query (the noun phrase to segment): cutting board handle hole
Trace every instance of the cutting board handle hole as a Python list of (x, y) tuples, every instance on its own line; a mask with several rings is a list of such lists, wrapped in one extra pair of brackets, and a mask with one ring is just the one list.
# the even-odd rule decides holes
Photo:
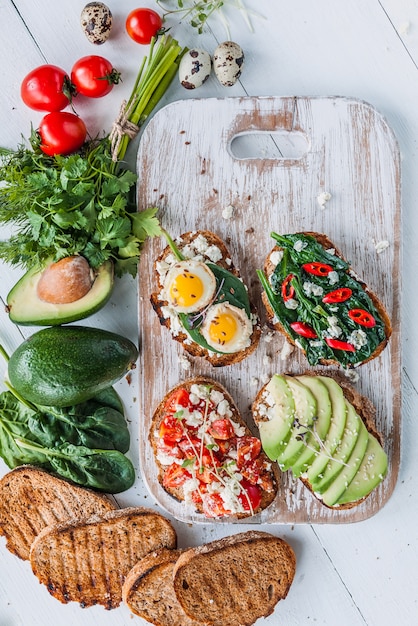
[(277, 131), (262, 131), (257, 130), (237, 133), (230, 142), (230, 151), (233, 157), (238, 160), (257, 159), (292, 160), (299, 160), (303, 158), (309, 150), (309, 143), (307, 137), (302, 132), (281, 130)]

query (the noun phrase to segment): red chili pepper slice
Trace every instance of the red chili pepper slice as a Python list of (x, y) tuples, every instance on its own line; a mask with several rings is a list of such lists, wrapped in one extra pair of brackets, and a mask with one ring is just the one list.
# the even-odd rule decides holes
[(302, 265), (302, 267), (307, 273), (312, 274), (318, 276), (326, 276), (335, 269), (331, 266), (323, 263), (317, 262), (307, 263)]
[(347, 342), (327, 337), (325, 340), (328, 346), (333, 349), (345, 351), (354, 352), (356, 351), (355, 347), (351, 344)]
[(298, 334), (306, 338), (315, 338), (318, 336), (317, 335), (313, 328), (308, 324), (303, 322), (298, 321), (290, 324), (290, 327)]
[(376, 321), (374, 317), (370, 313), (363, 309), (357, 308), (359, 309), (352, 309), (348, 311), (348, 315), (350, 319), (359, 324), (366, 327), (372, 327), (376, 325)]
[(295, 290), (291, 282), (294, 276), (293, 274), (289, 274), (284, 280), (281, 287), (281, 291), (282, 297), (285, 302), (293, 298), (295, 294)]
[(322, 302), (327, 303), (341, 303), (347, 300), (351, 297), (352, 293), (351, 289), (346, 287), (342, 287), (328, 293), (322, 298)]

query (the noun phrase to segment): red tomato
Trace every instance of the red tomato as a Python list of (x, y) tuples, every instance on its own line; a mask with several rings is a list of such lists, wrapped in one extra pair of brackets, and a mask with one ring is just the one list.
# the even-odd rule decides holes
[(189, 403), (190, 395), (188, 391), (184, 388), (180, 388), (172, 393), (166, 402), (165, 406), (165, 410), (170, 413), (175, 413), (178, 409), (179, 406), (184, 408), (188, 407)]
[(112, 90), (114, 85), (119, 83), (120, 79), (120, 74), (112, 65), (108, 60), (103, 57), (95, 55), (91, 55), (80, 58), (74, 65), (71, 72), (71, 81), (78, 93), (88, 97), (97, 98), (101, 97), (107, 94)]
[(153, 36), (156, 36), (162, 33), (162, 19), (159, 14), (151, 9), (145, 8), (138, 8), (130, 12), (126, 20), (126, 29), (129, 36), (136, 42), (142, 44), (149, 44)]
[(247, 465), (252, 461), (258, 457), (261, 451), (261, 442), (258, 438), (250, 436), (244, 436), (237, 439), (237, 465), (239, 469), (243, 468)]
[(175, 488), (179, 487), (185, 483), (188, 479), (192, 477), (190, 473), (185, 468), (180, 465), (176, 463), (172, 463), (167, 469), (164, 474), (163, 481), (163, 486), (167, 488)]
[(260, 505), (261, 501), (261, 489), (257, 485), (253, 485), (248, 482), (245, 479), (240, 482), (240, 484), (243, 489), (243, 491), (238, 497), (245, 511), (251, 510), (253, 511), (257, 510)]
[(54, 65), (50, 65), (46, 64), (38, 67), (31, 71), (23, 80), (21, 84), (21, 98), (26, 105), (34, 110), (51, 112), (60, 111), (70, 103), (73, 91), (69, 77), (64, 70)]
[(216, 439), (223, 440), (227, 440), (231, 438), (234, 434), (234, 429), (232, 424), (230, 420), (226, 418), (227, 419), (218, 419), (213, 421), (208, 429), (209, 434)]
[(159, 432), (159, 437), (163, 440), (166, 445), (174, 445), (182, 440), (184, 436), (184, 429), (181, 422), (172, 415), (166, 415), (162, 421), (160, 425)]
[(202, 495), (201, 493), (203, 511), (207, 517), (218, 517), (226, 515), (229, 511), (225, 507), (224, 503), (220, 495), (216, 493), (203, 493)]
[(86, 127), (82, 119), (73, 113), (57, 111), (58, 112), (52, 112), (44, 116), (38, 129), (41, 139), (40, 149), (47, 155), (52, 156), (57, 154), (64, 155), (70, 154), (78, 150), (84, 143), (86, 139), (87, 133)]

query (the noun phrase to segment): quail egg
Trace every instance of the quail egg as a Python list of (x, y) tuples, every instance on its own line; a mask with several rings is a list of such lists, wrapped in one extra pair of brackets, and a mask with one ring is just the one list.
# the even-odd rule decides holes
[(91, 2), (84, 7), (82, 11), (80, 20), (83, 31), (89, 41), (94, 44), (101, 45), (109, 38), (112, 26), (113, 17), (109, 8), (103, 2)]
[(208, 308), (203, 324), (200, 330), (207, 343), (218, 351), (224, 353), (233, 353), (238, 352), (248, 347), (251, 343), (250, 337), (253, 331), (253, 326), (245, 311), (227, 302), (220, 302)]
[(179, 78), (181, 85), (187, 89), (194, 89), (200, 87), (209, 77), (211, 70), (211, 59), (209, 53), (201, 49), (189, 49), (183, 56), (180, 62), (179, 69)]
[(218, 45), (213, 54), (213, 65), (215, 74), (219, 81), (224, 86), (233, 86), (241, 75), (244, 62), (244, 53), (242, 49), (237, 43), (231, 41), (227, 41)]
[(186, 260), (175, 263), (168, 272), (164, 281), (163, 296), (174, 309), (179, 313), (188, 313), (200, 311), (211, 303), (214, 298), (216, 290), (216, 280), (215, 276), (211, 270), (204, 262), (192, 260)]

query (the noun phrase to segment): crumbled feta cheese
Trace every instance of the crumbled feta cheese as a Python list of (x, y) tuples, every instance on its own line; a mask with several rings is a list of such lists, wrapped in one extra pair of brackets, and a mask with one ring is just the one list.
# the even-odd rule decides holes
[(327, 331), (327, 336), (335, 338), (339, 337), (342, 333), (342, 329), (341, 328), (338, 324), (339, 324), (339, 319), (335, 316), (328, 316), (327, 319), (328, 326)]
[(274, 250), (270, 255), (269, 259), (272, 264), (272, 265), (277, 266), (281, 261), (283, 257), (283, 250)]
[(224, 400), (224, 394), (218, 390), (212, 389), (210, 392), (210, 400), (216, 405), (217, 405)]
[(326, 204), (328, 203), (332, 196), (331, 195), (329, 192), (323, 191), (325, 192), (321, 192), (317, 197), (317, 201), (321, 208), (325, 208)]
[(306, 241), (298, 240), (297, 240), (294, 245), (293, 247), (296, 252), (300, 252), (305, 248), (306, 248), (308, 244)]
[(390, 246), (389, 241), (385, 240), (383, 240), (376, 243), (375, 242), (375, 247), (377, 254), (380, 254)]
[(234, 206), (230, 205), (229, 205), (223, 209), (222, 213), (222, 217), (225, 219), (230, 219), (233, 217), (234, 211)]
[(330, 248), (326, 250), (327, 253), (333, 256), (337, 253), (336, 252), (335, 248)]
[(222, 259), (222, 253), (220, 249), (216, 246), (212, 245), (207, 248), (205, 255), (214, 263), (215, 263), (221, 259)]
[(348, 342), (352, 344), (356, 349), (360, 349), (362, 347), (367, 344), (367, 335), (364, 330), (359, 329), (358, 330), (354, 330), (347, 338)]
[(317, 296), (322, 296), (324, 291), (322, 286), (316, 284), (309, 281), (305, 281), (303, 284), (303, 289), (305, 293), (308, 297), (312, 295)]
[(297, 309), (299, 305), (298, 301), (292, 298), (290, 298), (284, 302), (286, 308), (292, 310), (293, 310)]
[(196, 251), (202, 254), (205, 254), (208, 248), (208, 242), (206, 238), (201, 234), (199, 234), (192, 242), (192, 244)]
[(338, 271), (332, 271), (328, 273), (328, 281), (330, 285), (333, 285), (338, 283), (339, 281)]
[(230, 409), (228, 401), (224, 398), (217, 406), (217, 411), (220, 416), (225, 417), (229, 417), (233, 414), (232, 413)]
[(178, 358), (178, 361), (182, 369), (187, 371), (191, 369), (191, 364), (189, 359), (184, 355), (180, 355)]

